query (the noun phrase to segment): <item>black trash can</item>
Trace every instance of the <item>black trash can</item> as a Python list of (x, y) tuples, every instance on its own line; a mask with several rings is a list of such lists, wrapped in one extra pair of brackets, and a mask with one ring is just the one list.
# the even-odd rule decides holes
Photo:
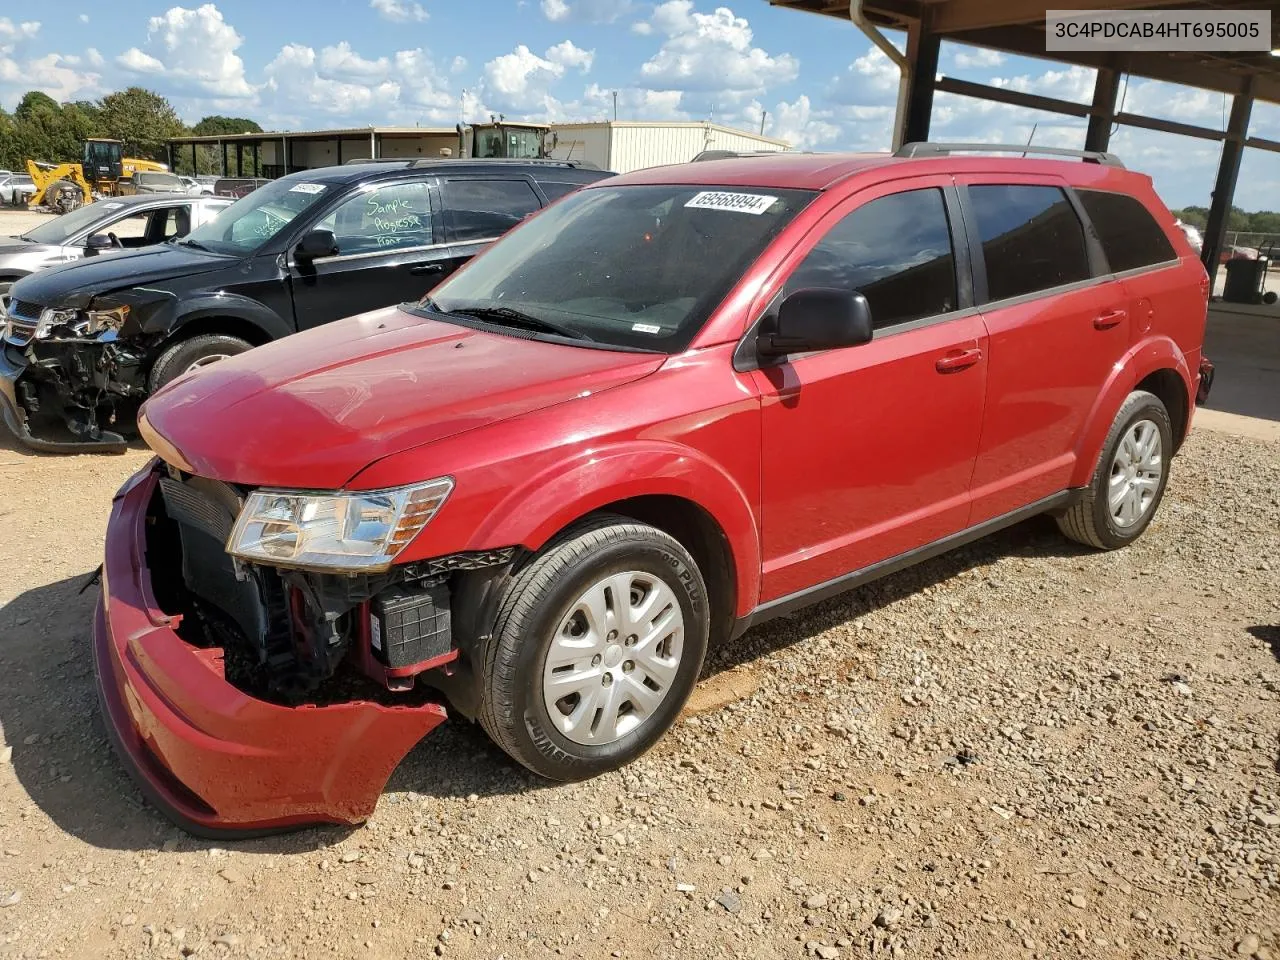
[(1226, 276), (1223, 291), (1223, 301), (1234, 303), (1255, 303), (1259, 302), (1268, 265), (1268, 258), (1260, 256), (1256, 259), (1233, 259), (1226, 262)]

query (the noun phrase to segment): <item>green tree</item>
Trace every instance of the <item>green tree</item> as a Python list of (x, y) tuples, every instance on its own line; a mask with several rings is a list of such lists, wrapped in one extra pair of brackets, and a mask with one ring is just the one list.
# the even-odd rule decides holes
[(131, 87), (125, 90), (104, 96), (99, 104), (99, 125), (102, 135), (123, 141), (125, 156), (165, 160), (167, 155), (166, 145), (169, 140), (183, 134), (184, 128), (171, 104), (162, 96), (139, 87)]
[(59, 113), (61, 109), (58, 103), (45, 93), (38, 91), (30, 91), (23, 96), (14, 112), (15, 119), (25, 121), (32, 120), (42, 113)]
[(217, 115), (211, 115), (203, 118), (192, 127), (190, 132), (194, 135), (201, 136), (234, 135), (244, 133), (254, 133), (263, 132), (261, 126), (255, 121), (244, 118), (236, 118)]

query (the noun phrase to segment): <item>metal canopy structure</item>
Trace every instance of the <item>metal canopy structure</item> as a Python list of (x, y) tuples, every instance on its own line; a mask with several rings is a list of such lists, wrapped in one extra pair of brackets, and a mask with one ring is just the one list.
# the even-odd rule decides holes
[[(1201, 257), (1213, 275), (1222, 246), (1245, 146), (1280, 153), (1280, 142), (1247, 135), (1254, 100), (1280, 103), (1280, 57), (1266, 52), (1233, 53), (1046, 51), (1045, 16), (1050, 4), (1028, 0), (768, 0), (773, 5), (849, 21), (863, 31), (898, 66), (902, 74), (892, 148), (907, 142), (928, 140), (934, 93), (939, 91), (1087, 119), (1085, 150), (1107, 151), (1113, 126), (1118, 124), (1218, 141), (1223, 143)], [(943, 39), (1012, 54), (1097, 69), (1093, 102), (1082, 104), (946, 77), (937, 80), (939, 48)], [(1225, 131), (1116, 110), (1121, 78), (1128, 75), (1224, 93), (1231, 97), (1230, 117)], [(1053, 7), (1074, 10), (1144, 9), (1229, 11), (1271, 9), (1272, 50), (1280, 50), (1280, 0), (1215, 0), (1211, 2), (1169, 3), (1158, 0), (1073, 0)], [(880, 28), (903, 30), (907, 36), (905, 55), (887, 40)]]

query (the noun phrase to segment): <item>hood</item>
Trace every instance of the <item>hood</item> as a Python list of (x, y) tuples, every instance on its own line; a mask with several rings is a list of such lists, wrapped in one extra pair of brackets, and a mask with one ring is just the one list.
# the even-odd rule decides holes
[(88, 257), (44, 270), (18, 281), (10, 292), (14, 297), (43, 306), (67, 309), (86, 307), (93, 297), (122, 288), (156, 283), (179, 276), (187, 276), (221, 269), (234, 262), (228, 258), (165, 243), (137, 250), (116, 252), (108, 256)]
[[(389, 308), (328, 324), (281, 340), (182, 377), (151, 398), (143, 408), (145, 434), (154, 446), (199, 476), (248, 485), (337, 490), (372, 462), (402, 451), (638, 379), (658, 369), (665, 356), (583, 348), (480, 331)], [(440, 474), (449, 473), (449, 464), (440, 464)]]
[(44, 253), (49, 251), (62, 249), (54, 245), (23, 241), (15, 238), (5, 237), (0, 239), (0, 257), (36, 253)]

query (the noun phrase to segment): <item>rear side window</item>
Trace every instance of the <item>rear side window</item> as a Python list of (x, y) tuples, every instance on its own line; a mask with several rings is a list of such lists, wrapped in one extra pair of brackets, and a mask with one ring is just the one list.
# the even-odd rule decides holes
[(1077, 193), (1097, 233), (1111, 270), (1119, 272), (1174, 260), (1177, 256), (1169, 240), (1145, 206), (1137, 199), (1129, 195), (1091, 190), (1078, 190)]
[(970, 185), (968, 191), (984, 256), (987, 281), (987, 302), (1030, 294), (1087, 279), (1091, 276), (1084, 233), (1081, 223), (1066, 195), (1057, 187), (1029, 185)]
[(540, 208), (540, 203), (528, 181), (472, 180), (446, 180), (441, 187), (445, 222), (452, 241), (461, 241), (496, 238), (519, 223), (524, 217)]
[(955, 265), (944, 199), (939, 189), (924, 189), (883, 196), (862, 205), (843, 218), (819, 241), (788, 279), (784, 293), (811, 287), (841, 288), (863, 293), (869, 303), (874, 327), (880, 329), (957, 309)]
[(580, 183), (569, 183), (559, 182), (539, 181), (539, 185), (549, 202), (553, 202), (568, 194), (573, 192), (581, 188), (584, 185)]

